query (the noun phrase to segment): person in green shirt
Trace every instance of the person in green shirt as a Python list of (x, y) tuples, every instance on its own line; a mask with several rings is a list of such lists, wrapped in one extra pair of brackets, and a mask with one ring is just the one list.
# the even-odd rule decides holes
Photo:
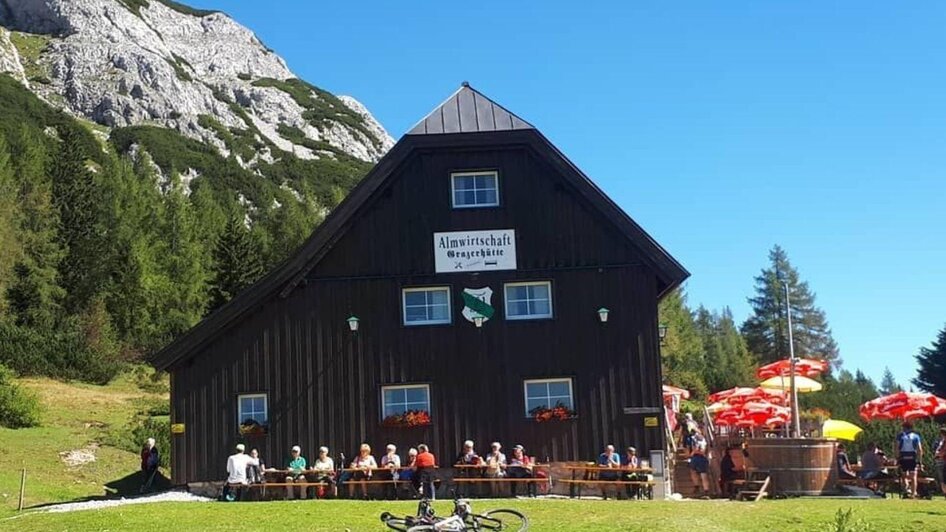
[[(305, 471), (307, 467), (307, 463), (305, 458), (301, 456), (301, 448), (297, 445), (292, 447), (289, 460), (287, 466), (287, 475), (285, 481), (287, 484), (298, 483), (305, 483), (307, 480), (305, 475)], [(306, 499), (306, 488), (300, 485), (299, 489), (300, 495), (300, 499)], [(287, 499), (293, 499), (293, 486), (287, 486)]]

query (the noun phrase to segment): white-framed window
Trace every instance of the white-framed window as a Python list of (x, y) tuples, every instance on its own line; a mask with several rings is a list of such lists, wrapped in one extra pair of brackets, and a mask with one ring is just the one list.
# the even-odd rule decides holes
[(267, 394), (243, 394), (238, 396), (238, 425), (243, 426), (255, 424), (261, 426), (268, 426), (268, 421)]
[(494, 207), (499, 205), (498, 173), (494, 171), (477, 171), (475, 172), (457, 172), (451, 173), (452, 202), (454, 208)]
[(423, 384), (418, 385), (392, 385), (382, 386), (382, 418), (403, 414), (409, 411), (425, 411), (430, 414), (430, 394), (429, 385)]
[(419, 325), (446, 324), (451, 322), (451, 299), (449, 287), (420, 287), (402, 289), (403, 317), (404, 326)]
[(527, 417), (537, 408), (553, 408), (561, 404), (570, 410), (574, 410), (572, 378), (554, 378), (552, 379), (533, 379), (524, 381), (525, 413)]
[(508, 283), (504, 285), (505, 305), (505, 314), (507, 320), (543, 319), (552, 317), (551, 283), (547, 281), (540, 282), (526, 282)]

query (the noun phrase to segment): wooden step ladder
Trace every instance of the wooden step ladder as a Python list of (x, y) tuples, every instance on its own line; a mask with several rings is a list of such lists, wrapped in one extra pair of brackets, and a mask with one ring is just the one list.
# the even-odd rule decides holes
[(757, 502), (769, 496), (768, 489), (770, 488), (771, 478), (768, 471), (762, 470), (757, 470), (751, 472), (743, 485), (737, 493), (736, 500)]

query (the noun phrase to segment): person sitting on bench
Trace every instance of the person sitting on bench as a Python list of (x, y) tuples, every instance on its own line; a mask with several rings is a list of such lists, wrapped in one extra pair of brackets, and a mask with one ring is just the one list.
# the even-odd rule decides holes
[(259, 451), (255, 448), (251, 450), (249, 455), (252, 460), (248, 462), (246, 475), (249, 482), (253, 484), (264, 483), (265, 479), (264, 475), (265, 467), (263, 463), (259, 458)]
[[(337, 494), (335, 486), (335, 466), (334, 461), (329, 455), (329, 448), (322, 445), (319, 449), (319, 455), (312, 465), (311, 471), (314, 473), (314, 481), (328, 484), (332, 489), (333, 495)], [(316, 492), (316, 497), (321, 498), (325, 495), (325, 486), (319, 486)]]
[[(604, 451), (598, 456), (597, 463), (597, 467), (605, 469), (598, 474), (598, 480), (607, 481), (618, 481), (620, 478), (620, 474), (617, 470), (621, 467), (620, 456), (615, 451), (614, 445), (609, 444), (605, 446)], [(604, 484), (599, 485), (603, 498), (608, 499), (607, 486)]]
[[(366, 443), (362, 443), (359, 450), (359, 454), (350, 464), (350, 469), (357, 469), (352, 476), (352, 481), (369, 481), (372, 477), (372, 470), (378, 467), (375, 459), (371, 453), (371, 449), (370, 445)], [(366, 482), (361, 482), (361, 488), (363, 498), (368, 499)], [(349, 496), (353, 496), (353, 486), (349, 483)]]
[[(482, 462), (482, 458), (474, 451), (474, 442), (471, 440), (466, 440), (463, 444), (463, 448), (455, 461), (455, 465), (468, 467), (459, 467), (455, 474), (456, 478), (476, 478), (482, 476), (483, 471), (473, 466), (479, 466)], [(461, 484), (458, 487), (468, 495), (477, 492), (473, 486), (468, 487)]]
[(856, 475), (852, 469), (848, 456), (846, 453), (844, 444), (840, 443), (837, 445), (836, 460), (837, 471), (839, 479), (853, 479), (857, 478)]
[[(288, 484), (287, 489), (287, 499), (293, 499), (293, 483), (303, 483), (307, 482), (305, 474), (307, 463), (305, 458), (301, 456), (301, 447), (296, 445), (291, 448), (290, 454), (290, 458), (287, 464), (287, 475), (284, 480)], [(300, 499), (306, 499), (306, 490), (304, 486), (299, 486), (299, 495)]]
[[(631, 470), (640, 468), (640, 459), (634, 446), (627, 447), (624, 459), (624, 466)], [(627, 484), (625, 492), (629, 498), (642, 498), (644, 491), (641, 484)], [(631, 482), (642, 482), (647, 480), (647, 475), (637, 471), (630, 471), (624, 474), (623, 480)]]
[[(248, 485), (247, 472), (249, 466), (254, 464), (259, 465), (258, 461), (245, 454), (245, 445), (241, 443), (236, 445), (234, 454), (228, 457), (227, 464), (227, 469), (228, 477), (223, 492), (223, 499), (227, 501), (241, 500), (243, 496), (243, 486)], [(237, 485), (235, 496), (232, 492), (232, 485)]]
[[(507, 468), (507, 477), (513, 479), (528, 479), (533, 478), (533, 466), (532, 461), (524, 452), (524, 447), (521, 445), (516, 445), (508, 461)], [(527, 492), (529, 496), (535, 497), (535, 484), (532, 482), (527, 482)], [(510, 486), (511, 490), (511, 495), (515, 497), (517, 493), (517, 482), (513, 481)]]

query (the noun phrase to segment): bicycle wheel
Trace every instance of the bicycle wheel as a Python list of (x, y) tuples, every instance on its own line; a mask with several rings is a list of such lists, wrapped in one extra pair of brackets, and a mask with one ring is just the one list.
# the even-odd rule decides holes
[(383, 520), (384, 524), (390, 528), (397, 531), (402, 532), (406, 532), (410, 529), (414, 521), (412, 519), (410, 522), (405, 518), (394, 517), (390, 517), (390, 518)]
[(521, 513), (517, 511), (509, 509), (498, 509), (488, 511), (481, 515), (472, 515), (473, 527), (480, 530), (492, 530), (513, 531), (522, 532), (528, 530), (529, 523), (527, 517)]
[(429, 532), (433, 531), (448, 532), (461, 532), (468, 529), (462, 522), (456, 521), (457, 522), (442, 523), (438, 525), (436, 524), (427, 524), (419, 525), (409, 528), (407, 532)]

